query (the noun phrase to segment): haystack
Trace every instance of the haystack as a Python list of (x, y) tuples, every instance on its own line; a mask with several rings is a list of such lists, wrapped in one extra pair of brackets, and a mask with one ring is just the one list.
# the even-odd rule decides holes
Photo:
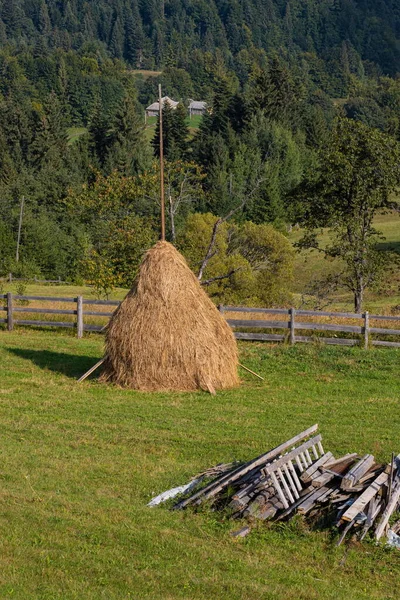
[(188, 266), (182, 255), (168, 242), (160, 241), (146, 253), (133, 287), (112, 317), (107, 330), (105, 359), (102, 381), (111, 381), (122, 386), (146, 391), (167, 390), (195, 390), (200, 388), (209, 391), (237, 386), (239, 382), (237, 373), (238, 361), (236, 341), (228, 324), (211, 301)]

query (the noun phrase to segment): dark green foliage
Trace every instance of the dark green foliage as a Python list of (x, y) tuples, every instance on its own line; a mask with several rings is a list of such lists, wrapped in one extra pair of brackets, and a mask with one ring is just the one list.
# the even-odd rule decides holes
[[(355, 312), (361, 312), (365, 289), (376, 283), (382, 273), (391, 263), (390, 255), (379, 250), (378, 243), (381, 239), (379, 232), (373, 227), (374, 218), (379, 210), (399, 207), (390, 197), (400, 184), (400, 145), (392, 138), (359, 122), (338, 118), (325, 146), (320, 151), (320, 168), (308, 186), (303, 186), (299, 193), (299, 216), (309, 230), (301, 243), (303, 247), (318, 248), (328, 257), (340, 259), (343, 267), (338, 279), (339, 283), (354, 293)], [(329, 227), (332, 241), (326, 246), (320, 249), (316, 237), (316, 228)]]
[[(186, 124), (187, 111), (181, 103), (174, 110), (168, 102), (165, 102), (162, 110), (163, 126), (163, 146), (165, 158), (171, 161), (177, 160), (185, 158), (187, 148), (188, 128)], [(155, 135), (152, 143), (155, 157), (160, 157), (160, 123), (158, 119)]]
[[(5, 270), (6, 246), (15, 243), (21, 195), (27, 198), (27, 211), (24, 219), (21, 254), (35, 269), (52, 276), (73, 277), (79, 272), (73, 248), (89, 248), (94, 242), (94, 231), (101, 231), (101, 209), (111, 192), (108, 183), (94, 205), (91, 225), (65, 214), (65, 199), (74, 191), (90, 186), (97, 177), (145, 178), (152, 185), (137, 194), (126, 216), (124, 243), (134, 245), (136, 240), (128, 236), (131, 219), (158, 215), (159, 179), (150, 154), (159, 155), (158, 130), (144, 130), (143, 108), (157, 99), (159, 82), (165, 94), (181, 102), (176, 110), (164, 109), (164, 145), (166, 158), (174, 164), (188, 160), (202, 174), (199, 198), (187, 204), (177, 217), (177, 229), (183, 229), (190, 211), (208, 211), (221, 216), (234, 212), (233, 221), (250, 220), (257, 224), (273, 223), (281, 228), (298, 216), (295, 203), (289, 201), (294, 188), (304, 191), (317, 172), (317, 154), (322, 152), (337, 113), (364, 124), (372, 140), (376, 129), (400, 140), (400, 84), (396, 74), (400, 60), (399, 42), (400, 12), (393, 2), (365, 0), (226, 0), (160, 1), (122, 0), (89, 2), (42, 0), (3, 0), (0, 4), (0, 216)], [(209, 110), (198, 127), (197, 117), (188, 123), (186, 107), (190, 99), (207, 101)], [(309, 210), (302, 205), (301, 217), (312, 218)], [(157, 224), (148, 227), (156, 236)]]

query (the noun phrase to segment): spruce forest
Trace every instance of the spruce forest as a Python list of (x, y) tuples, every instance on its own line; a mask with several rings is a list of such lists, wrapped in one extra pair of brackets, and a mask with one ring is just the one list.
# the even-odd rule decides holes
[[(130, 286), (142, 254), (159, 236), (159, 154), (157, 117), (145, 118), (145, 108), (157, 100), (159, 82), (165, 95), (180, 103), (175, 111), (166, 104), (164, 110), (168, 239), (179, 247), (216, 301), (284, 305), (290, 298), (295, 249), (287, 234), (298, 228), (297, 247), (318, 250), (331, 261), (340, 261), (341, 269), (319, 282), (319, 289), (347, 288), (353, 295), (356, 310), (363, 309), (364, 291), (386, 276), (396, 260), (383, 251), (373, 220), (384, 211), (398, 211), (396, 194), (400, 181), (400, 5), (394, 0), (115, 0), (109, 1), (0, 0), (0, 276), (59, 278), (72, 283), (94, 283), (105, 296), (116, 286)], [(200, 118), (187, 116), (191, 99), (207, 102), (207, 112)], [(316, 232), (330, 231), (330, 238), (321, 245)], [(19, 260), (15, 259), (20, 224)]]

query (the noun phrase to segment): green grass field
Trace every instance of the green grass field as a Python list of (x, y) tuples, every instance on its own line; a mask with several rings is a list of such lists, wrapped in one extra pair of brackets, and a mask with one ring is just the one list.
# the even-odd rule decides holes
[(184, 483), (194, 474), (221, 461), (249, 459), (318, 421), (326, 448), (338, 454), (350, 451), (374, 453), (379, 460), (388, 460), (392, 451), (400, 452), (398, 399), (400, 395), (399, 351), (387, 349), (366, 352), (360, 349), (255, 345), (241, 344), (241, 361), (266, 377), (263, 383), (244, 374), (242, 388), (217, 394), (216, 398), (204, 393), (146, 394), (120, 389), (91, 380), (79, 386), (75, 380), (102, 356), (102, 338), (93, 335), (80, 340), (65, 334), (23, 330), (0, 333), (0, 433), (0, 598), (51, 600), (146, 599), (229, 600), (398, 599), (397, 581), (400, 574), (400, 552), (375, 546), (372, 542), (335, 548), (330, 531), (313, 532), (300, 522), (283, 526), (261, 524), (246, 539), (234, 541), (228, 533), (240, 526), (207, 509), (200, 512), (173, 512), (164, 507), (149, 509), (146, 504), (152, 496), (172, 486)]
[(67, 129), (68, 145), (71, 145), (77, 141), (80, 137), (84, 135), (88, 132), (87, 128), (83, 127), (71, 127)]

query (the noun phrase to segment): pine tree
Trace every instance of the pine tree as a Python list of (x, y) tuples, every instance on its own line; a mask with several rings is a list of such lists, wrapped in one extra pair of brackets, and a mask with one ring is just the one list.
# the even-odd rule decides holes
[(108, 132), (109, 148), (106, 161), (106, 171), (110, 172), (115, 169), (127, 176), (135, 175), (142, 171), (147, 165), (149, 157), (146, 151), (147, 147), (143, 138), (144, 134), (144, 129), (136, 110), (135, 105), (129, 95), (124, 98), (121, 108), (117, 113), (112, 127)]
[(187, 151), (188, 128), (186, 123), (187, 113), (185, 106), (181, 103), (179, 103), (172, 116), (171, 140), (171, 145), (168, 157), (166, 157), (170, 160), (184, 159)]
[(145, 44), (145, 38), (142, 26), (142, 22), (138, 6), (136, 0), (132, 0), (125, 8), (125, 37), (124, 56), (129, 63), (137, 68), (141, 68), (143, 57), (143, 51)]
[(4, 184), (9, 184), (12, 178), (16, 176), (14, 165), (11, 157), (10, 156), (6, 137), (3, 131), (0, 128), (0, 181)]
[(18, 35), (21, 27), (21, 21), (20, 14), (17, 7), (15, 0), (4, 0), (1, 13), (2, 20), (6, 26), (6, 31), (9, 38), (13, 38)]
[(41, 34), (48, 36), (51, 30), (51, 24), (47, 6), (48, 5), (44, 2), (43, 1), (40, 7), (39, 15), (38, 28)]
[(108, 121), (104, 111), (100, 97), (97, 95), (88, 127), (89, 137), (89, 145), (92, 156), (94, 157), (99, 166), (103, 166), (105, 162), (110, 147), (109, 128)]
[(124, 29), (121, 17), (117, 16), (115, 19), (113, 26), (109, 44), (110, 51), (112, 56), (116, 58), (123, 58), (124, 50)]
[[(167, 101), (162, 109), (163, 125), (163, 139), (164, 157), (170, 160), (184, 159), (187, 147), (188, 128), (186, 124), (186, 111), (183, 105), (178, 105), (177, 109), (173, 109)], [(152, 142), (155, 156), (159, 157), (160, 153), (159, 137), (160, 135), (160, 124), (158, 119), (155, 136)]]

